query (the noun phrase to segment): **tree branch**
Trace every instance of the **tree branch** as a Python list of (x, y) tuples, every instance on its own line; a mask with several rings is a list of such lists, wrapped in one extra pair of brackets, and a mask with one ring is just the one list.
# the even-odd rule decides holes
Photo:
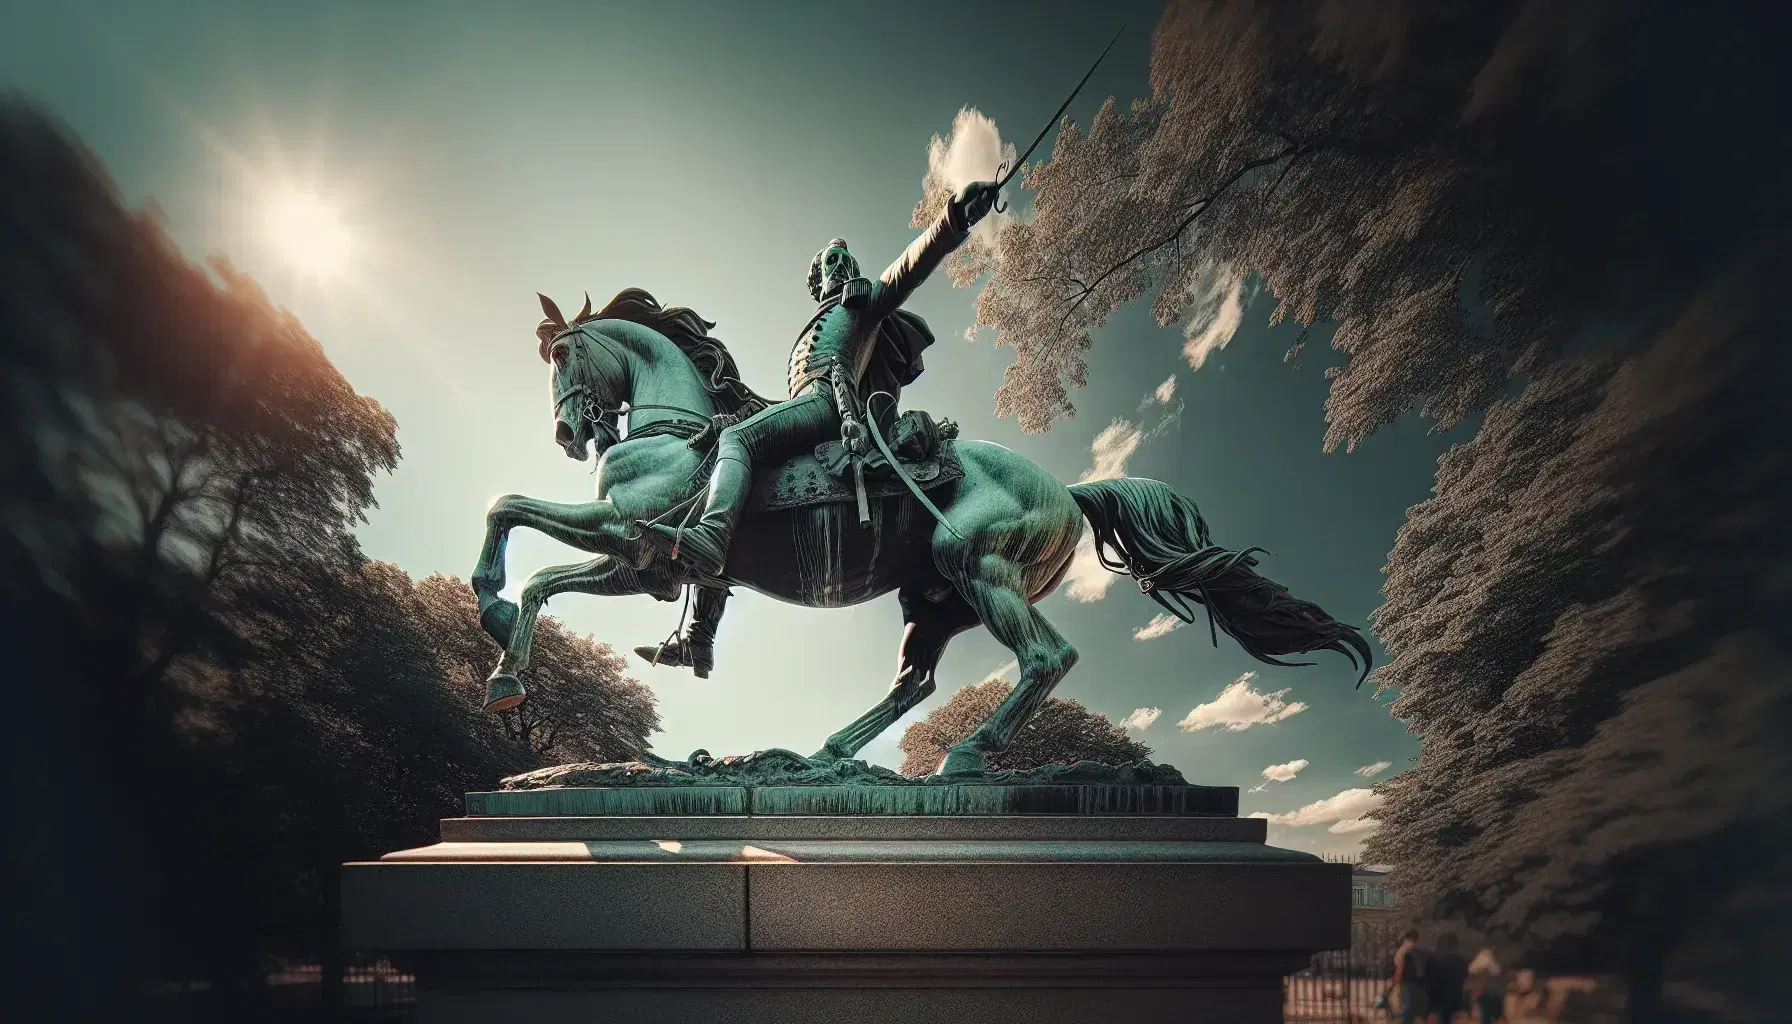
[(1274, 164), (1278, 161), (1303, 155), (1307, 151), (1297, 145), (1291, 145), (1277, 153), (1242, 164), (1205, 195), (1192, 201), (1190, 212), (1162, 238), (1144, 245), (1104, 271), (1089, 284), (1082, 287), (1055, 327), (1047, 344), (1055, 343), (1071, 317), (1096, 291), (1108, 278), (1142, 258), (1178, 240), (1183, 232), (1222, 195), (1251, 171)]

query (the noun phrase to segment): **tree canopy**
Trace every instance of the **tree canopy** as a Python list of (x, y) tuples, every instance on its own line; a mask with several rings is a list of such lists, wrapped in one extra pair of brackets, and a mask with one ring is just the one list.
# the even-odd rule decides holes
[[(1091, 713), (1075, 700), (1049, 697), (1021, 730), (1011, 748), (989, 757), (990, 770), (1025, 770), (1052, 764), (1073, 764), (1084, 760), (1116, 765), (1144, 760), (1152, 753), (1149, 747), (1127, 735), (1123, 727), (1110, 722), (1105, 716)], [(1013, 690), (1013, 685), (997, 676), (962, 688), (926, 716), (907, 726), (898, 744), (905, 757), (899, 771), (908, 776), (925, 776), (937, 770), (949, 747), (968, 737)]]
[(158, 982), (208, 981), (223, 994), (255, 987), (273, 956), (337, 960), (334, 883), (340, 863), (431, 841), (437, 819), (458, 813), (461, 795), (555, 756), (618, 759), (639, 754), (659, 722), (652, 697), (610, 649), (543, 619), (526, 708), (497, 720), (480, 709), (484, 679), (499, 652), (479, 631), (470, 587), (448, 576), (414, 582), (394, 566), (366, 559), (352, 533), (373, 503), (374, 481), (400, 458), (392, 416), (349, 384), (302, 325), (221, 258), (199, 267), (182, 258), (152, 212), (131, 213), (93, 156), (27, 102), (7, 98), (0, 106), (0, 313), (6, 363), (0, 412), (0, 542), (5, 630), (17, 657), (7, 747), (10, 805), (31, 838), (10, 848), (9, 878), (32, 880), (7, 917), (14, 994), (55, 1000), (58, 1015), (110, 1018)]
[[(1391, 551), (1377, 631), (1395, 658), (1376, 678), (1399, 693), (1391, 708), (1422, 740), (1416, 766), (1380, 787), (1388, 800), (1365, 856), (1393, 864), (1403, 907), (1498, 932), (1529, 948), (1568, 948), (1631, 977), (1636, 1019), (1652, 1019), (1664, 974), (1707, 979), (1748, 1000), (1746, 956), (1710, 957), (1713, 935), (1767, 950), (1787, 935), (1787, 903), (1783, 737), (1792, 720), (1785, 634), (1792, 552), (1783, 524), (1792, 510), (1782, 397), (1789, 364), (1771, 299), (1785, 275), (1786, 198), (1776, 163), (1735, 152), (1772, 117), (1786, 84), (1770, 7), (1487, 1), (1453, 4), (1177, 0), (1155, 29), (1150, 95), (1124, 111), (1110, 99), (1083, 131), (1067, 123), (1049, 159), (1025, 169), (1032, 204), (950, 265), (959, 284), (982, 280), (977, 323), (1017, 350), (996, 406), (1034, 432), (1073, 412), (1095, 328), (1124, 303), (1149, 297), (1160, 324), (1184, 324), (1183, 351), (1193, 367), (1230, 339), (1254, 281), (1280, 299), (1272, 321), (1297, 320), (1291, 353), (1326, 333), (1342, 358), (1331, 370), (1324, 446), (1352, 448), (1403, 414), (1476, 430), (1439, 461), (1434, 498), (1413, 508)], [(944, 200), (930, 180), (917, 215)]]

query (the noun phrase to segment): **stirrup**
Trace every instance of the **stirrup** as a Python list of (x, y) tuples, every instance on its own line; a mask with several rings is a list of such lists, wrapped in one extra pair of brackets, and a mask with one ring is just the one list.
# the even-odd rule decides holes
[(713, 667), (713, 646), (693, 643), (683, 638), (677, 638), (660, 645), (640, 645), (633, 649), (636, 654), (651, 664), (672, 667), (690, 667), (698, 678), (706, 678)]

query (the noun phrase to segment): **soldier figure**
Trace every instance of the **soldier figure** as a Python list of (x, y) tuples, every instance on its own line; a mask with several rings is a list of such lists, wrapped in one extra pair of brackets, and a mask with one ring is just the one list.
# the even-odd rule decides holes
[[(746, 503), (755, 466), (774, 463), (838, 437), (856, 451), (864, 451), (860, 388), (896, 393), (921, 373), (920, 350), (933, 340), (923, 320), (899, 307), (947, 255), (964, 242), (971, 228), (991, 210), (1000, 191), (994, 181), (969, 184), (948, 202), (945, 212), (875, 281), (865, 281), (844, 240), (834, 239), (812, 260), (808, 290), (820, 305), (791, 352), (788, 379), (790, 398), (721, 431), (704, 511), (694, 525), (645, 524), (644, 538), (666, 555), (685, 564), (695, 574), (720, 578), (726, 563), (732, 534)], [(695, 664), (696, 650), (680, 652)]]

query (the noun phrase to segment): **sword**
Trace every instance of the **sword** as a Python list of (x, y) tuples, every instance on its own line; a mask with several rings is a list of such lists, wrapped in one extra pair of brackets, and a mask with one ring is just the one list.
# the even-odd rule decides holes
[[(1010, 166), (1007, 160), (998, 165), (996, 186), (998, 191), (1009, 183), (1018, 173), (1020, 168), (1049, 133), (1090, 78), (1125, 29), (1124, 23), (1104, 50), (1025, 152)], [(993, 208), (997, 212), (1004, 212), (1008, 206), (999, 199)]]

